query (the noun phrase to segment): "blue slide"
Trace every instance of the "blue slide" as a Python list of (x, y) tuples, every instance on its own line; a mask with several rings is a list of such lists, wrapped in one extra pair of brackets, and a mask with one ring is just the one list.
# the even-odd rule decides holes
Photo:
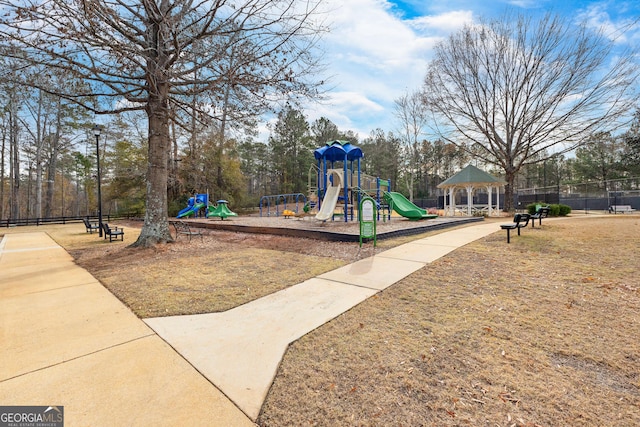
[(204, 207), (204, 203), (196, 203), (196, 204), (183, 209), (178, 213), (177, 218), (189, 217), (195, 215), (200, 209)]
[(206, 207), (207, 203), (207, 194), (197, 194), (195, 198), (191, 196), (188, 201), (188, 206), (180, 211), (177, 216), (177, 218), (181, 218), (193, 216), (202, 208)]

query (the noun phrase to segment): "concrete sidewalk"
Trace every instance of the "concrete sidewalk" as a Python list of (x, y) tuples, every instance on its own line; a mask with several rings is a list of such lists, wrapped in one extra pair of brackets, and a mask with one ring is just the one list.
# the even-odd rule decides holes
[(405, 244), (327, 273), (249, 303), (221, 313), (145, 319), (145, 322), (232, 400), (253, 420), (257, 418), (282, 358), (289, 344), (309, 332), (341, 314), (378, 292), (390, 286), (433, 261), (466, 244), (500, 230), (498, 223), (481, 223), (481, 224), (453, 230)]
[(257, 418), (282, 358), (290, 343), (421, 268), (461, 246), (498, 231), (497, 223), (480, 223), (411, 242), (356, 262), (223, 313), (168, 317), (140, 320), (86, 271), (74, 264), (72, 258), (45, 233), (7, 234), (0, 244), (0, 405), (64, 405), (67, 425), (173, 425), (248, 426)]
[(0, 406), (64, 406), (66, 426), (179, 426), (250, 426), (254, 425), (247, 416), (190, 364), (147, 326), (85, 270), (75, 265), (70, 255), (44, 233), (6, 234), (0, 243)]

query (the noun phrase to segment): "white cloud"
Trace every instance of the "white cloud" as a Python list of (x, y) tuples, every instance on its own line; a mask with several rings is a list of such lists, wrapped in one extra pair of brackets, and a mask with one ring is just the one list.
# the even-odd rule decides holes
[(541, 1), (539, 0), (513, 0), (506, 3), (510, 4), (510, 5), (526, 9), (537, 8), (541, 7)]
[(412, 54), (416, 45), (416, 35), (407, 24), (391, 14), (386, 3), (374, 0), (352, 0), (335, 7), (335, 11), (332, 15), (333, 29), (325, 41), (327, 46), (330, 51), (341, 54), (360, 64), (382, 69), (385, 65), (401, 62)]
[(618, 2), (605, 1), (591, 4), (577, 14), (577, 20), (586, 22), (589, 27), (597, 31), (601, 31), (606, 37), (618, 44), (635, 44), (640, 37), (640, 27), (638, 23), (637, 16), (639, 9), (637, 3), (631, 2)]
[[(616, 25), (637, 14), (622, 10), (623, 6), (637, 11), (638, 5), (633, 1), (609, 1), (591, 3), (588, 8), (578, 9), (572, 4), (558, 4), (549, 0), (497, 0), (478, 2), (471, 2), (467, 0), (406, 0), (396, 6), (388, 0), (325, 0), (322, 8), (330, 11), (326, 17), (332, 23), (331, 32), (325, 35), (321, 43), (325, 53), (324, 60), (328, 67), (324, 75), (318, 77), (328, 80), (329, 91), (324, 102), (306, 104), (303, 110), (310, 123), (321, 117), (327, 117), (343, 131), (352, 130), (362, 138), (367, 137), (376, 127), (391, 132), (397, 127), (394, 118), (394, 100), (404, 94), (420, 88), (434, 47), (439, 41), (468, 24), (473, 24), (479, 15), (491, 16), (503, 14), (505, 5), (536, 9), (531, 13), (555, 8), (568, 19), (588, 18), (591, 25), (615, 31)], [(408, 16), (424, 15), (413, 19), (403, 19), (401, 6), (412, 9)], [(268, 130), (264, 127), (259, 130), (261, 135), (268, 135)], [(637, 33), (627, 35), (628, 40), (633, 40)]]
[(604, 35), (612, 40), (617, 39), (618, 42), (626, 42), (626, 38), (624, 34), (620, 34), (620, 23), (615, 23), (612, 21), (606, 8), (606, 4), (599, 3), (590, 5), (589, 7), (577, 16), (578, 20), (585, 21), (587, 25), (597, 31), (601, 31)]
[(322, 117), (326, 117), (339, 127), (339, 129), (343, 131), (351, 130), (356, 133), (361, 137), (366, 135), (372, 130), (367, 127), (361, 127), (361, 123), (367, 123), (369, 119), (378, 115), (383, 114), (386, 110), (386, 106), (379, 103), (371, 99), (362, 93), (353, 91), (344, 91), (340, 92), (332, 92), (325, 102), (306, 107), (309, 122), (312, 122)]
[(419, 89), (426, 70), (426, 65), (434, 45), (445, 35), (472, 19), (471, 12), (449, 12), (441, 16), (434, 15), (418, 20), (403, 20), (392, 12), (390, 4), (382, 0), (352, 0), (344, 3), (332, 0), (336, 2), (327, 7), (331, 10), (332, 31), (324, 38), (323, 47), (326, 53), (324, 58), (328, 66), (327, 75), (331, 76), (328, 83), (335, 88), (329, 94), (329, 100), (321, 105), (311, 105), (305, 111), (311, 121), (322, 116), (329, 118), (343, 131), (352, 130), (362, 137), (368, 135), (374, 128), (393, 129), (393, 101), (406, 92)]
[(437, 32), (444, 32), (449, 33), (457, 30), (461, 28), (466, 24), (472, 23), (474, 19), (473, 12), (468, 10), (458, 10), (436, 15), (432, 15), (415, 18), (410, 23), (417, 28), (424, 30), (429, 30)]
[(360, 93), (354, 92), (333, 92), (330, 97), (330, 102), (328, 105), (332, 108), (343, 109), (348, 108), (350, 111), (361, 112), (373, 111), (378, 112), (385, 110), (383, 106), (371, 100)]

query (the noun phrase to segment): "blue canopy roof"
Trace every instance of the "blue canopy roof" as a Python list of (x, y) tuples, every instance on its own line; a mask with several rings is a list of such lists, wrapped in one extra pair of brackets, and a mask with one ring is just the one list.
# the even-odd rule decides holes
[(344, 161), (346, 156), (346, 160), (351, 161), (363, 157), (363, 152), (359, 147), (352, 145), (349, 141), (336, 140), (325, 143), (325, 146), (319, 148), (314, 151), (314, 155), (316, 159), (320, 159), (324, 158), (329, 161)]

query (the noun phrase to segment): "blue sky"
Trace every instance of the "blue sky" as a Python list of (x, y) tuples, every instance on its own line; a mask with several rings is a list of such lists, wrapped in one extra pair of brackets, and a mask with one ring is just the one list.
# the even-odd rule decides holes
[[(419, 89), (435, 44), (467, 23), (477, 22), (480, 17), (498, 17), (509, 11), (528, 14), (539, 14), (552, 11), (572, 20), (586, 19), (592, 27), (619, 28), (621, 24), (640, 17), (640, 2), (633, 0), (578, 1), (574, 0), (402, 0), (327, 0), (333, 31), (324, 37), (323, 44), (331, 88), (326, 102), (306, 105), (305, 112), (309, 123), (323, 116), (331, 119), (342, 131), (353, 130), (362, 140), (374, 129), (380, 128), (386, 131), (396, 131), (398, 126), (394, 116), (394, 101), (405, 93)], [(640, 44), (640, 30), (638, 26), (623, 42), (635, 45)]]

